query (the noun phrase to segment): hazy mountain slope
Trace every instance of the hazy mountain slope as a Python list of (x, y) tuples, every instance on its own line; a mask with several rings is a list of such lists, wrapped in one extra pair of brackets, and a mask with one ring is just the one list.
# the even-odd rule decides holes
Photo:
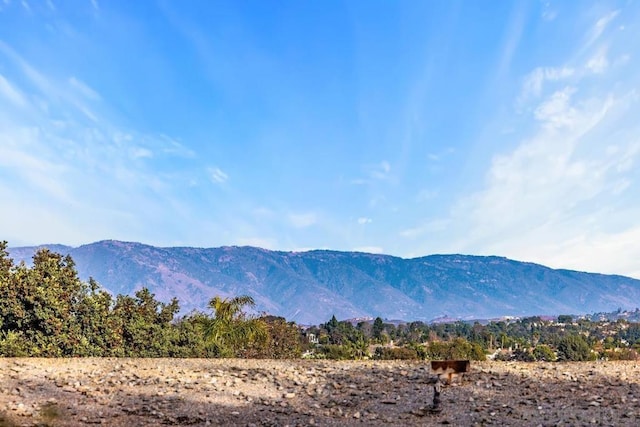
[[(131, 293), (145, 285), (163, 301), (176, 295), (184, 311), (205, 308), (209, 299), (215, 295), (232, 296), (247, 293), (255, 298), (258, 310), (284, 316), (302, 323), (326, 322), (334, 313), (339, 319), (366, 316), (412, 320), (427, 320), (446, 314), (453, 317), (482, 318), (511, 315), (578, 313), (634, 308), (640, 304), (640, 281), (626, 277), (556, 270), (539, 265), (514, 261), (505, 258), (456, 255), (434, 255), (412, 259), (405, 259), (384, 255), (333, 251), (279, 252), (250, 247), (190, 248), (160, 248), (131, 242), (104, 241), (73, 248), (57, 245), (45, 245), (58, 252), (68, 253), (75, 259), (80, 276), (86, 280), (90, 275), (113, 293)], [(10, 248), (11, 255), (16, 261), (29, 260), (37, 248)]]

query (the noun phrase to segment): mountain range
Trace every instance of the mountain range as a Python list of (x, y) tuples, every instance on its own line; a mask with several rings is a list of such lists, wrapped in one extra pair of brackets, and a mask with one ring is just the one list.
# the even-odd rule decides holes
[(492, 256), (436, 255), (407, 259), (387, 255), (323, 250), (300, 252), (273, 251), (252, 247), (195, 248), (191, 247), (156, 247), (139, 243), (107, 240), (76, 247), (57, 245), (9, 248), (9, 253), (15, 262), (29, 262), (38, 248), (46, 247), (52, 251), (73, 256), (80, 277), (84, 280), (92, 277), (113, 294), (131, 294), (146, 286), (163, 302), (177, 296), (183, 313), (194, 309), (206, 310), (208, 301), (215, 295), (226, 297), (249, 295), (255, 299), (257, 311), (281, 316), (302, 324), (324, 323), (334, 315), (339, 319), (380, 316), (384, 319), (420, 320), (427, 321), (444, 316), (463, 319), (550, 314), (576, 314), (634, 308), (640, 305), (640, 280), (627, 277), (553, 269), (541, 265)]

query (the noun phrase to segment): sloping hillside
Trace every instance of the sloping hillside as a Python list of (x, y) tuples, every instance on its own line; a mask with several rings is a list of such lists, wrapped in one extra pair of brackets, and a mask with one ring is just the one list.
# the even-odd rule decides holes
[[(70, 254), (75, 259), (81, 279), (93, 277), (111, 292), (129, 294), (146, 285), (163, 301), (175, 296), (180, 300), (183, 311), (205, 308), (208, 300), (215, 295), (232, 296), (247, 293), (255, 298), (258, 310), (282, 316), (300, 323), (317, 323), (326, 321), (334, 314), (339, 318), (378, 316), (391, 319), (428, 320), (444, 315), (463, 318), (485, 318), (513, 315), (580, 313), (630, 308), (640, 305), (640, 281), (625, 277), (552, 269), (539, 265), (515, 261), (504, 258), (457, 255), (433, 255), (409, 260), (385, 255), (332, 251), (282, 252), (249, 247), (191, 248), (186, 247), (160, 248), (131, 242), (103, 241), (74, 248), (57, 245), (46, 245), (54, 251)], [(16, 261), (29, 260), (37, 248), (11, 248), (10, 254)]]

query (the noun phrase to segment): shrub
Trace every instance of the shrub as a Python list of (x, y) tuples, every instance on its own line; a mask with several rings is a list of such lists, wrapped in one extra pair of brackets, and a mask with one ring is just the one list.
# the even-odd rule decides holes
[(354, 358), (353, 350), (349, 347), (344, 345), (328, 344), (323, 346), (322, 346), (321, 350), (327, 359), (340, 360), (347, 360)]
[(499, 352), (495, 355), (494, 360), (499, 361), (511, 361), (513, 356), (513, 351), (504, 350)]
[(527, 349), (517, 349), (513, 352), (511, 360), (519, 361), (524, 362), (532, 362), (536, 360), (536, 359), (533, 353)]
[(447, 360), (466, 359), (482, 361), (487, 359), (483, 349), (479, 344), (475, 343), (472, 344), (463, 338), (457, 338), (449, 342), (439, 341), (433, 341), (429, 343), (426, 350), (427, 357), (432, 360)]
[(602, 353), (602, 357), (612, 361), (619, 360), (636, 360), (640, 359), (640, 356), (636, 350), (632, 349), (614, 349), (612, 350), (606, 350)]
[(5, 331), (0, 333), (0, 356), (5, 357), (22, 357), (31, 356), (38, 350), (33, 348), (33, 345), (28, 342), (21, 331)]
[(589, 346), (582, 336), (578, 335), (569, 335), (564, 337), (559, 341), (557, 349), (558, 351), (558, 359), (562, 361), (586, 361), (595, 359), (595, 355), (592, 354)]
[(533, 357), (538, 361), (546, 361), (550, 362), (558, 360), (557, 359), (556, 355), (550, 347), (546, 345), (541, 344), (537, 345), (533, 351)]

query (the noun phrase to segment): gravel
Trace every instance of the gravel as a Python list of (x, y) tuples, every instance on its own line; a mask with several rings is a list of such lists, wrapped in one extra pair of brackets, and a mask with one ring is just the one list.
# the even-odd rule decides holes
[(433, 396), (432, 375), (426, 362), (338, 361), (205, 359), (36, 359), (0, 359), (0, 426), (62, 426), (95, 425), (134, 427), (164, 425), (197, 426), (233, 425), (244, 426), (444, 425), (465, 426), (560, 426), (565, 425), (640, 426), (640, 369), (637, 362), (530, 363), (494, 362), (471, 363), (471, 372), (442, 388), (440, 413), (429, 411)]

